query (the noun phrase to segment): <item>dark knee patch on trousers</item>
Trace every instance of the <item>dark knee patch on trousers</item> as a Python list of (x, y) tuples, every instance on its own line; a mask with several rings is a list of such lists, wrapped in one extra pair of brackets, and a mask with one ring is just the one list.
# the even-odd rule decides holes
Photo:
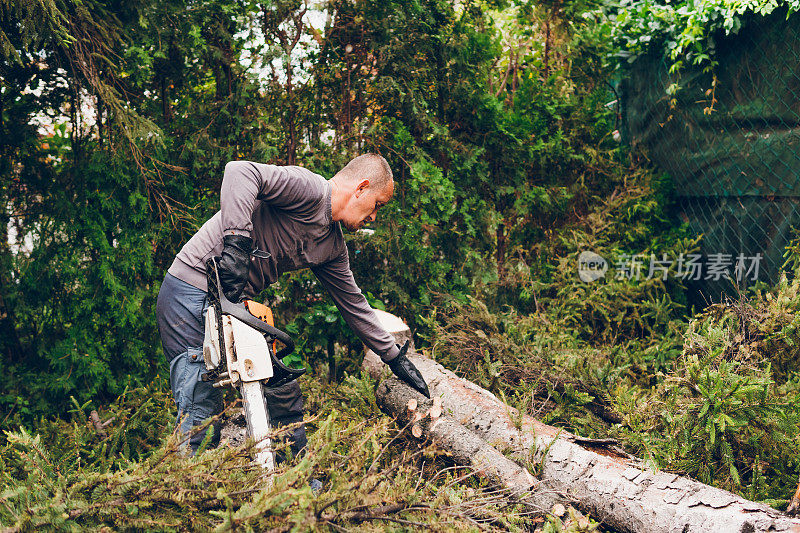
[(266, 399), (271, 419), (276, 420), (298, 415), (302, 417), (303, 411), (303, 401), (302, 392), (298, 382), (295, 380), (279, 387), (273, 388), (264, 388), (264, 395)]
[[(270, 415), (271, 424), (276, 427), (302, 422), (303, 418), (303, 401), (302, 392), (299, 384), (296, 380), (279, 387), (273, 388), (264, 388), (264, 393)], [(300, 425), (287, 434), (281, 435), (279, 442), (291, 441), (291, 453), (296, 457), (306, 448), (307, 440), (304, 423)], [(286, 455), (282, 449), (275, 454), (278, 462), (285, 461)]]

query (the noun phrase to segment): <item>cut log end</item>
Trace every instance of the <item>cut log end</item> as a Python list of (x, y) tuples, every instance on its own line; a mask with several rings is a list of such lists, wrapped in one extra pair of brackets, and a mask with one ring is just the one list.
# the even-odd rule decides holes
[(422, 428), (419, 424), (414, 424), (411, 429), (411, 432), (414, 437), (418, 439), (422, 438), (423, 432)]

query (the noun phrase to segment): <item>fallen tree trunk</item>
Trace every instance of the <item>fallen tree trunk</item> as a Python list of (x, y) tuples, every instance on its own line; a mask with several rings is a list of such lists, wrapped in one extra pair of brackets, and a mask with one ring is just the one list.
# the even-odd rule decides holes
[[(421, 354), (410, 353), (409, 357), (426, 379), (432, 395), (442, 398), (445, 412), (493, 446), (509, 452), (519, 460), (540, 462), (542, 489), (562, 494), (567, 501), (572, 501), (583, 511), (617, 530), (629, 532), (730, 532), (783, 531), (800, 532), (800, 520), (793, 519), (765, 505), (752, 502), (731, 493), (678, 475), (652, 471), (644, 467), (641, 462), (616, 449), (607, 442), (580, 438), (554, 427), (546, 425), (526, 415), (521, 416), (512, 408), (498, 400), (492, 393), (458, 376)], [(396, 317), (380, 312), (379, 317), (387, 328), (401, 338), (410, 336), (407, 327)], [(384, 365), (374, 353), (367, 351), (362, 368), (378, 379), (384, 371)]]
[(411, 425), (412, 429), (420, 429), (419, 433), (413, 433), (416, 438), (428, 438), (451, 454), (456, 463), (471, 467), (476, 474), (508, 490), (511, 495), (534, 505), (541, 511), (546, 512), (550, 508), (546, 503), (538, 502), (538, 506), (530, 497), (538, 484), (533, 476), (523, 467), (502, 455), (498, 450), (488, 444), (480, 437), (457, 422), (452, 417), (437, 415), (436, 406), (417, 392), (396, 379), (391, 378), (382, 382), (376, 390), (376, 400), (383, 411), (393, 414), (403, 425)]

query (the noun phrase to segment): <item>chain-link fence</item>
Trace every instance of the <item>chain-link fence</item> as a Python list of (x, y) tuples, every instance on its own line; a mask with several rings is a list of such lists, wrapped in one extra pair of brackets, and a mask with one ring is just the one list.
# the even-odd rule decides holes
[[(752, 284), (754, 278), (769, 283), (778, 281), (785, 247), (793, 236), (792, 227), (800, 228), (800, 12), (787, 18), (785, 11), (768, 17), (752, 16), (736, 36), (718, 36), (715, 40), (718, 63), (715, 85), (712, 74), (686, 68), (677, 78), (668, 74), (669, 61), (660, 54), (637, 59), (621, 86), (622, 131), (632, 146), (640, 146), (655, 164), (671, 176), (680, 202), (682, 218), (699, 234), (703, 234), (701, 257), (704, 269), (690, 273), (686, 279), (703, 293), (705, 299), (718, 300), (721, 293), (734, 293), (733, 284), (719, 273), (722, 264), (739, 288)], [(667, 94), (668, 87), (676, 81), (682, 87), (673, 97)]]

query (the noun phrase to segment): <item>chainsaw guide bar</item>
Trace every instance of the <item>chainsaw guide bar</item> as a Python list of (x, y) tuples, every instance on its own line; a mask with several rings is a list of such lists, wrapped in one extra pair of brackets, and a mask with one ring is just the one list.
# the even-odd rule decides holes
[[(294, 350), (294, 343), (287, 333), (275, 327), (271, 310), (262, 304), (248, 300), (242, 303), (232, 303), (225, 295), (221, 288), (218, 269), (219, 258), (213, 257), (206, 262), (209, 307), (205, 310), (204, 328), (203, 357), (207, 372), (202, 375), (202, 381), (213, 382), (213, 387), (233, 386), (240, 391), (249, 436), (256, 442), (255, 460), (268, 471), (274, 470), (275, 456), (269, 436), (272, 430), (268, 408), (262, 387), (274, 388), (291, 382), (304, 374), (306, 369), (293, 369), (280, 360)], [(285, 347), (275, 353), (275, 341), (281, 342)]]

